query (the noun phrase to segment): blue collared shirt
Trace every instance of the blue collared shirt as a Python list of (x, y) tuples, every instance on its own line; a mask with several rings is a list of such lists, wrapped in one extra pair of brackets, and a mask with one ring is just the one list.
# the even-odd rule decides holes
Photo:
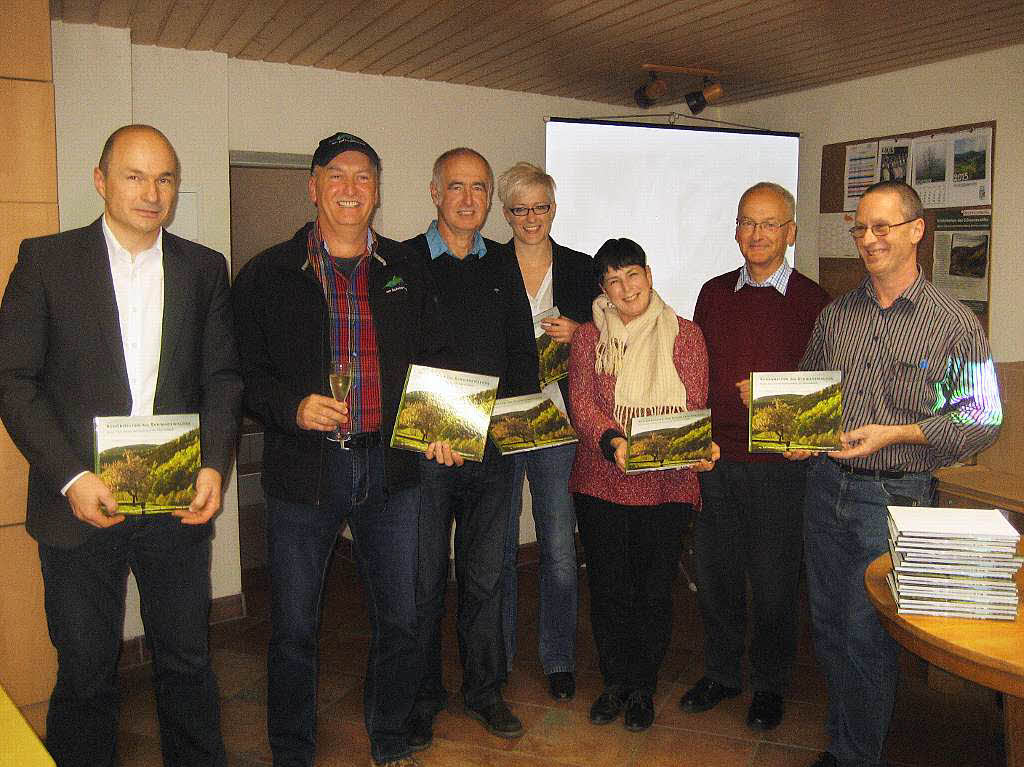
[(734, 291), (737, 292), (746, 285), (759, 288), (762, 287), (774, 287), (781, 295), (786, 295), (789, 278), (793, 270), (784, 259), (782, 263), (775, 273), (765, 280), (759, 283), (753, 280), (749, 273), (745, 263), (741, 268)]
[[(446, 253), (451, 254), (450, 248), (444, 240), (438, 228), (437, 219), (433, 220), (425, 234), (429, 249), (431, 259), (436, 259)], [(473, 246), (470, 250), (467, 256), (483, 257), (487, 251), (483, 238), (477, 230), (474, 239)]]

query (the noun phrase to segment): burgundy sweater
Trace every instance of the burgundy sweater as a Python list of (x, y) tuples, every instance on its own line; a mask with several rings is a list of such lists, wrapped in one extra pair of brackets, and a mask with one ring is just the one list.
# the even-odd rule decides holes
[(785, 297), (772, 287), (757, 288), (747, 285), (738, 292), (734, 290), (739, 274), (738, 269), (709, 280), (702, 288), (695, 307), (694, 322), (702, 329), (708, 350), (709, 366), (709, 406), (712, 411), (713, 440), (720, 446), (722, 458), (737, 461), (784, 461), (780, 455), (748, 453), (748, 411), (742, 402), (735, 384), (749, 377), (750, 372), (795, 371), (806, 347), (817, 316), (830, 300), (828, 294), (813, 281), (795, 271), (791, 273)]

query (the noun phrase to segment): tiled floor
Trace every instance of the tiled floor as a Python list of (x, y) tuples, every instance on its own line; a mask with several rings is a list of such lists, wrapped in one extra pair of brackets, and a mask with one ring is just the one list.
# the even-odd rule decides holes
[[(589, 626), (585, 570), (581, 570), (581, 610), (578, 644), (578, 693), (574, 701), (558, 705), (549, 699), (536, 651), (537, 567), (529, 565), (521, 570), (519, 649), (505, 695), (525, 724), (525, 736), (513, 742), (492, 737), (455, 707), (437, 717), (433, 747), (417, 755), (424, 767), (539, 767), (543, 765), (609, 766), (656, 765), (716, 767), (802, 767), (813, 761), (824, 744), (825, 687), (805, 632), (783, 724), (771, 733), (753, 733), (744, 725), (749, 693), (700, 715), (683, 714), (676, 703), (686, 687), (701, 676), (701, 631), (694, 596), (681, 580), (677, 582), (674, 638), (658, 687), (656, 724), (646, 733), (630, 734), (618, 723), (598, 728), (588, 723), (587, 709), (602, 687)], [(1003, 764), (1001, 712), (995, 694), (940, 673), (928, 675), (921, 664), (907, 656), (888, 749), (892, 764), (934, 767)], [(322, 632), (318, 766), (369, 765), (368, 744), (362, 720), (361, 689), (369, 631), (359, 583), (352, 564), (339, 557), (334, 563), (327, 590)], [(244, 578), (249, 618), (214, 628), (211, 645), (222, 694), (223, 729), (232, 767), (254, 767), (271, 763), (265, 730), (265, 661), (268, 632), (266, 575), (253, 571)], [(122, 767), (140, 767), (161, 764), (148, 667), (125, 673), (120, 748)], [(451, 619), (446, 625), (446, 675), (449, 691), (457, 691), (461, 675)]]

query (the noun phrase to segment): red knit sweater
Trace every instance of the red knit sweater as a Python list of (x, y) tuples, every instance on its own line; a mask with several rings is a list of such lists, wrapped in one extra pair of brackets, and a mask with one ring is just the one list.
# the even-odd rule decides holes
[[(573, 412), (573, 424), (580, 438), (569, 483), (570, 491), (585, 494), (620, 505), (644, 506), (678, 502), (699, 506), (699, 488), (695, 473), (689, 469), (668, 470), (628, 475), (623, 474), (614, 462), (608, 460), (602, 455), (599, 440), (607, 430), (623, 431), (613, 418), (615, 377), (595, 373), (595, 349), (599, 333), (593, 322), (579, 326), (573, 337), (569, 363), (569, 386)], [(686, 409), (692, 410), (706, 407), (708, 381), (707, 354), (700, 330), (694, 323), (678, 317), (679, 330), (673, 349), (673, 361), (686, 390)]]
[(748, 452), (748, 410), (743, 404), (735, 385), (738, 381), (748, 378), (751, 372), (795, 371), (806, 347), (817, 316), (829, 300), (828, 294), (813, 281), (795, 271), (790, 276), (785, 297), (772, 287), (755, 288), (748, 285), (738, 291), (734, 290), (739, 274), (739, 269), (710, 279), (701, 289), (694, 313), (694, 321), (703, 331), (708, 351), (710, 379), (708, 400), (712, 413), (713, 440), (720, 446), (722, 458), (739, 461), (771, 461), (784, 460), (781, 456), (770, 454), (752, 454)]

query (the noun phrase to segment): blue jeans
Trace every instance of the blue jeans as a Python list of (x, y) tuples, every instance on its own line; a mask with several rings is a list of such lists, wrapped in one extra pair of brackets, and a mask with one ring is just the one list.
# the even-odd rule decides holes
[(887, 551), (887, 505), (932, 505), (934, 481), (929, 473), (906, 474), (902, 479), (875, 479), (841, 472), (834, 462), (823, 456), (812, 459), (808, 468), (805, 513), (805, 555), (812, 624), (817, 659), (825, 671), (828, 687), (828, 714), (825, 728), (831, 740), (828, 749), (844, 766), (873, 767), (882, 763), (882, 754), (895, 699), (898, 677), (898, 646), (881, 625), (863, 584), (866, 567), (878, 556)]
[(364, 718), (374, 760), (381, 762), (402, 758), (410, 753), (405, 725), (419, 680), (421, 666), (416, 637), (415, 590), (419, 488), (403, 489), (389, 495), (386, 491), (382, 447), (367, 449), (330, 449), (323, 475), (321, 504), (317, 506), (267, 497), (272, 630), (268, 658), (268, 729), (275, 767), (312, 766), (315, 753), (318, 640), (323, 585), (328, 562), (338, 534), (347, 522), (353, 535), (353, 549), (364, 585), (372, 633), (364, 689)]
[(442, 623), (445, 607), (451, 523), (455, 521), (455, 566), (458, 598), (457, 633), (463, 672), (462, 694), (465, 706), (478, 710), (501, 700), (501, 686), (507, 676), (502, 624), (502, 564), (507, 526), (508, 498), (513, 469), (513, 460), (492, 454), (489, 450), (483, 463), (467, 462), (461, 467), (447, 467), (421, 457), (421, 495), (417, 589), (418, 632), (423, 660), (423, 679), (416, 697), (416, 708), (421, 716), (432, 717), (447, 704), (447, 692), (442, 681)]
[(218, 689), (208, 653), (208, 623), (210, 600), (210, 526), (187, 526), (168, 514), (145, 518), (131, 517), (111, 528), (94, 532), (82, 546), (68, 550), (39, 545), (48, 629), (58, 657), (57, 679), (48, 710), (46, 745), (59, 767), (112, 767), (115, 758), (118, 706), (117, 659), (121, 644), (124, 619), (126, 578), (129, 568), (136, 575), (147, 642), (153, 650), (154, 682), (163, 761), (169, 767), (221, 767), (227, 763), (220, 730)]
[(575, 644), (577, 624), (578, 586), (575, 540), (576, 518), (568, 483), (576, 448), (575, 443), (523, 453), (513, 457), (515, 468), (512, 485), (508, 532), (506, 540), (503, 569), (504, 636), (507, 661), (510, 665), (516, 651), (517, 587), (516, 567), (519, 538), (519, 517), (521, 512), (523, 479), (528, 476), (532, 499), (532, 510), (540, 556), (540, 575), (539, 656), (545, 674), (575, 671)]

